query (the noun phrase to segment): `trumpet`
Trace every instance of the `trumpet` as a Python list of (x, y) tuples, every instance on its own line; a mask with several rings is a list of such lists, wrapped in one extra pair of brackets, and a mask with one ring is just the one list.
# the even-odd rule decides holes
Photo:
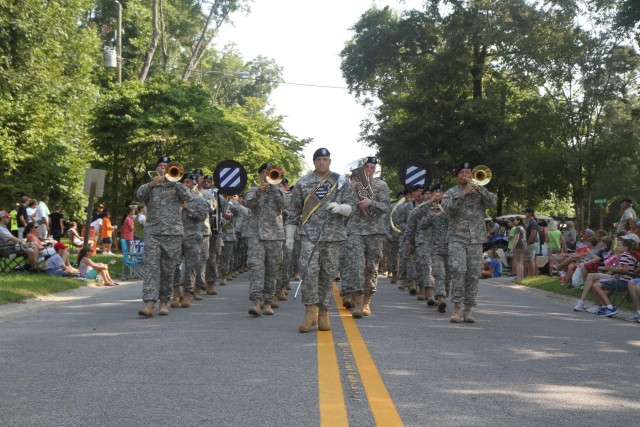
[(472, 171), (472, 180), (475, 185), (483, 186), (489, 183), (492, 177), (492, 173), (490, 169), (486, 166), (482, 165), (477, 165)]
[(280, 166), (276, 165), (272, 165), (265, 170), (266, 176), (266, 181), (271, 185), (277, 185), (281, 183), (284, 178), (284, 169)]
[(168, 181), (173, 182), (177, 182), (181, 180), (184, 173), (184, 168), (180, 163), (176, 162), (171, 162), (166, 165), (164, 172), (150, 171), (147, 172), (150, 178), (154, 178), (156, 176), (163, 176)]

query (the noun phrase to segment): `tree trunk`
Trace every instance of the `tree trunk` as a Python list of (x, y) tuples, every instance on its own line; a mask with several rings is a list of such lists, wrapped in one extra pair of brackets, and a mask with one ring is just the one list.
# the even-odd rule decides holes
[(158, 26), (158, 0), (152, 0), (152, 11), (153, 15), (152, 17), (153, 33), (152, 37), (151, 44), (147, 52), (143, 66), (141, 71), (139, 75), (140, 80), (144, 82), (147, 78), (149, 70), (153, 61), (154, 54), (157, 47), (160, 36), (160, 32)]

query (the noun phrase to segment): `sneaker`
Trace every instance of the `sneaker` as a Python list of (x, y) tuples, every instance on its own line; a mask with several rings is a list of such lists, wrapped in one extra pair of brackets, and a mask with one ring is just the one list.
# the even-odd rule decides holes
[(576, 304), (574, 308), (574, 311), (578, 312), (581, 311), (586, 311), (587, 309), (587, 307), (584, 301), (580, 299), (579, 299)]
[(594, 306), (588, 307), (585, 311), (592, 314), (598, 314), (602, 307), (595, 305)]
[(604, 307), (598, 312), (598, 316), (606, 317), (610, 317), (618, 313), (617, 309), (615, 307), (612, 309), (607, 308), (609, 307)]
[(633, 315), (625, 317), (625, 321), (633, 322), (637, 322), (640, 323), (640, 315), (637, 313), (633, 314)]

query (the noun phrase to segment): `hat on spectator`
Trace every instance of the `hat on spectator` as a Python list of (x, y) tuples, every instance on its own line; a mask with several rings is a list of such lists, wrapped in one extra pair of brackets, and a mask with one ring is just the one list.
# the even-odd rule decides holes
[[(268, 162), (264, 163), (258, 168), (258, 173), (260, 173), (273, 165), (272, 163)], [(315, 156), (314, 159), (315, 161)]]
[(635, 242), (636, 243), (640, 243), (640, 237), (634, 233), (630, 233), (620, 237), (625, 240), (631, 240)]
[(54, 250), (56, 250), (56, 251), (60, 249), (67, 249), (67, 247), (64, 243), (60, 242), (56, 242), (54, 246)]
[(464, 169), (471, 169), (470, 163), (469, 161), (465, 161), (461, 163), (456, 170), (456, 175), (455, 173), (456, 177), (460, 171)]
[(171, 159), (167, 156), (163, 156), (157, 160), (156, 165), (157, 166), (161, 163), (170, 163), (171, 161)]
[(586, 229), (581, 233), (583, 234), (587, 234), (591, 236), (595, 235), (594, 231), (591, 229), (588, 228)]
[(620, 201), (620, 204), (624, 203), (628, 203), (629, 205), (633, 205), (633, 203), (631, 199), (629, 198), (625, 198)]
[(330, 157), (330, 152), (325, 148), (320, 148), (314, 152), (313, 156), (313, 160), (315, 161), (317, 157)]
[(369, 163), (371, 163), (375, 165), (378, 163), (378, 159), (374, 156), (369, 156), (364, 159), (363, 165)]
[(20, 203), (16, 202), (15, 205), (16, 206), (20, 206)]
[(3, 210), (1, 211), (0, 212), (0, 218), (11, 217), (11, 215), (7, 212)]

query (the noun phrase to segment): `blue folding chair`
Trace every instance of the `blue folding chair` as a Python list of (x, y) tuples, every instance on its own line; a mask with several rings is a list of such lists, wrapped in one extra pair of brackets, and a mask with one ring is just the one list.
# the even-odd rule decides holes
[(121, 246), (121, 250), (123, 257), (123, 274), (122, 279), (125, 280), (133, 279), (137, 279), (141, 278), (139, 271), (142, 265), (143, 257), (143, 253), (131, 253), (129, 247), (129, 242), (124, 239), (120, 239)]

